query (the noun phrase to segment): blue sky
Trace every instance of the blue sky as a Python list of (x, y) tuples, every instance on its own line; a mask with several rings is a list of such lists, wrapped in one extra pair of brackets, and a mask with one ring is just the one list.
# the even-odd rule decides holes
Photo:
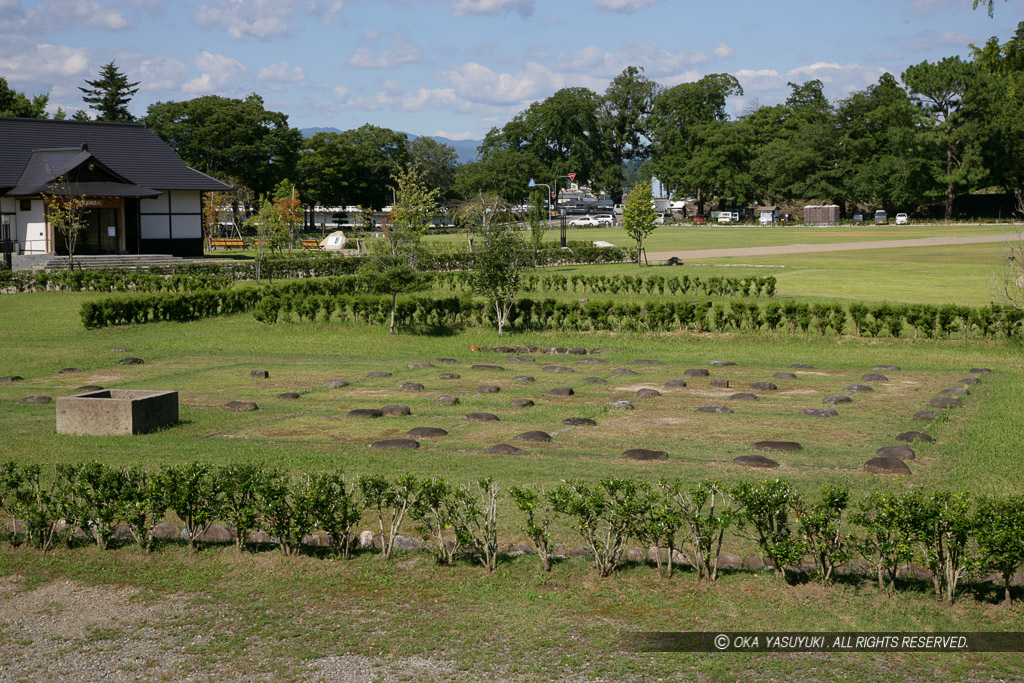
[(15, 88), (31, 94), (49, 93), (51, 106), (73, 111), (82, 105), (78, 87), (112, 59), (142, 87), (129, 108), (141, 117), (149, 103), (212, 94), (234, 97), (260, 92), (268, 108), (287, 113), (292, 126), (352, 128), (369, 123), (420, 135), (441, 135), (455, 139), (476, 138), (564, 86), (586, 86), (601, 94), (611, 79), (629, 65), (644, 66), (647, 77), (669, 86), (721, 71), (737, 76), (746, 95), (732, 103), (735, 115), (754, 105), (780, 103), (789, 92), (786, 83), (821, 78), (831, 99), (868, 87), (886, 70), (897, 75), (908, 65), (956, 54), (967, 56), (969, 43), (982, 44), (990, 35), (1006, 41), (1024, 16), (1021, 0), (997, 1), (994, 19), (971, 9), (971, 0), (868, 0), (850, 1), (758, 0), (419, 0), (0, 0), (0, 74)]

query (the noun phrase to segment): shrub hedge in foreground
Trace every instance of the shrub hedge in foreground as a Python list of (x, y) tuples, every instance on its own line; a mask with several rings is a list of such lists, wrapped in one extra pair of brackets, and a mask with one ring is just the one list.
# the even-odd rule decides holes
[[(916, 489), (871, 494), (854, 501), (845, 485), (829, 484), (809, 498), (783, 478), (741, 483), (731, 488), (710, 480), (693, 483), (661, 478), (657, 484), (625, 478), (605, 478), (594, 484), (572, 480), (546, 491), (517, 486), (507, 489), (513, 505), (526, 517), (521, 530), (530, 540), (545, 572), (550, 570), (555, 541), (549, 530), (554, 519), (565, 521), (582, 539), (600, 577), (616, 571), (631, 541), (653, 550), (649, 554), (664, 576), (671, 577), (674, 564), (682, 561), (696, 568), (698, 579), (714, 583), (726, 534), (745, 536), (756, 543), (767, 564), (781, 580), (800, 571), (829, 584), (841, 566), (859, 557), (868, 563), (881, 591), (895, 591), (899, 570), (918, 560), (931, 572), (935, 596), (952, 603), (967, 579), (993, 574), (1002, 580), (1005, 599), (1010, 600), (1010, 579), (1024, 563), (1024, 496), (976, 497), (967, 492)], [(114, 468), (96, 462), (56, 466), (44, 485), (43, 466), (0, 465), (0, 512), (6, 513), (3, 537), (11, 544), (28, 543), (45, 551), (60, 543), (94, 542), (104, 549), (117, 537), (127, 537), (148, 550), (153, 542), (149, 531), (171, 511), (184, 526), (182, 536), (191, 547), (218, 521), (231, 529), (240, 550), (255, 531), (263, 531), (286, 554), (296, 554), (315, 532), (322, 532), (337, 557), (349, 557), (364, 514), (376, 522), (382, 558), (390, 559), (404, 523), (413, 522), (440, 563), (451, 564), (465, 556), (493, 572), (499, 559), (498, 510), (508, 512), (500, 486), (490, 478), (462, 486), (438, 477), (419, 479), (411, 475), (347, 477), (339, 471), (291, 477), (276, 469), (255, 464), (215, 467), (201, 462), (163, 467), (152, 473), (137, 467)]]

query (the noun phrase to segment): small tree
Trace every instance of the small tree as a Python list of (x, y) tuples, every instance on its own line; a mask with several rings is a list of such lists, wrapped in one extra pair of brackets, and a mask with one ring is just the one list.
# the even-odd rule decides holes
[(656, 228), (657, 213), (654, 211), (651, 184), (649, 180), (639, 180), (633, 187), (623, 207), (622, 224), (625, 231), (637, 244), (637, 265), (640, 266), (642, 252), (646, 258), (642, 243)]
[(399, 477), (392, 482), (381, 476), (364, 476), (359, 479), (359, 487), (363, 495), (366, 507), (376, 514), (382, 539), (382, 559), (389, 560), (392, 554), (397, 534), (406, 516), (417, 504), (421, 491), (420, 482), (411, 475), (407, 474)]
[(699, 578), (708, 583), (713, 583), (717, 580), (718, 562), (725, 532), (738, 522), (738, 514), (727, 493), (718, 481), (708, 480), (699, 483), (688, 490), (683, 489), (679, 482), (668, 482), (662, 481), (661, 485), (668, 495), (674, 498), (681, 511), (687, 532), (686, 539), (692, 548), (693, 565), (697, 568)]
[(535, 490), (517, 486), (510, 486), (509, 493), (519, 510), (526, 515), (525, 532), (535, 546), (543, 571), (550, 572), (551, 568), (550, 556), (551, 552), (551, 541), (548, 529), (552, 520), (550, 502), (544, 494)]
[(157, 473), (158, 481), (164, 492), (167, 508), (174, 511), (184, 525), (190, 551), (195, 551), (195, 542), (218, 518), (222, 511), (223, 495), (220, 479), (214, 473), (210, 465), (198, 461), (183, 465), (166, 466)]
[(428, 287), (432, 280), (429, 274), (417, 271), (402, 257), (383, 251), (375, 244), (372, 249), (371, 261), (360, 268), (358, 273), (365, 287), (372, 292), (389, 295), (391, 299), (389, 334), (394, 335), (396, 328), (396, 318), (397, 298), (399, 294), (420, 291)]
[(538, 192), (534, 192), (531, 197), (528, 214), (528, 220), (530, 227), (530, 232), (531, 244), (533, 251), (533, 264), (536, 269), (537, 263), (537, 257), (543, 248), (543, 239), (548, 223), (549, 217), (547, 214), (545, 195)]
[(981, 565), (984, 569), (998, 573), (1003, 578), (1004, 592), (1004, 601), (1011, 603), (1010, 582), (1014, 574), (1024, 562), (1024, 495), (1003, 498), (984, 498), (979, 502), (974, 518), (975, 536)]
[(223, 505), (223, 516), (235, 535), (236, 550), (241, 552), (244, 548), (248, 535), (257, 528), (259, 520), (259, 502), (263, 498), (262, 488), (268, 480), (277, 475), (268, 471), (260, 464), (234, 464), (221, 468), (216, 475), (222, 484), (224, 498)]
[(849, 490), (846, 486), (829, 484), (824, 486), (817, 501), (808, 506), (797, 500), (794, 509), (799, 525), (800, 533), (807, 549), (813, 557), (822, 583), (831, 583), (835, 566), (846, 560), (848, 555), (846, 542), (842, 534), (842, 516), (849, 502)]
[(303, 213), (301, 201), (298, 196), (295, 186), (287, 179), (283, 179), (276, 187), (273, 200), (274, 208), (280, 216), (282, 233), (276, 237), (281, 243), (280, 249), (283, 254), (283, 244), (286, 240), (290, 251), (294, 242), (294, 234), (302, 218)]
[(439, 209), (437, 189), (428, 188), (413, 165), (393, 174), (395, 197), (395, 203), (390, 220), (385, 226), (385, 236), (395, 257), (404, 256), (411, 267), (416, 268), (419, 241), (431, 226), (433, 218), (437, 215)]
[(49, 183), (50, 192), (42, 192), (45, 203), (48, 221), (55, 233), (62, 237), (68, 252), (69, 260), (69, 270), (74, 270), (74, 256), (79, 238), (85, 229), (84, 219), (86, 210), (85, 197), (76, 193), (66, 176), (62, 176)]
[(485, 249), (477, 255), (471, 277), (471, 284), (474, 291), (489, 298), (495, 312), (498, 334), (502, 336), (508, 317), (518, 295), (521, 285), (521, 271), (527, 263), (528, 255), (523, 241), (516, 231), (507, 226), (493, 231)]
[(897, 572), (900, 566), (909, 562), (913, 555), (913, 540), (910, 534), (909, 521), (904, 497), (890, 493), (871, 493), (860, 501), (851, 515), (851, 521), (865, 531), (864, 537), (856, 536), (851, 539), (852, 545), (875, 570), (879, 590), (884, 590), (890, 596), (894, 590)]
[(776, 479), (754, 484), (745, 481), (733, 489), (733, 498), (742, 505), (741, 513), (743, 521), (749, 523), (754, 529), (752, 540), (756, 541), (762, 552), (771, 560), (777, 578), (785, 579), (785, 566), (798, 562), (803, 553), (803, 545), (794, 533), (789, 517), (789, 511), (798, 504), (799, 496), (788, 481)]
[(1015, 239), (1009, 240), (1002, 256), (1002, 266), (1001, 271), (992, 275), (992, 281), (995, 298), (1016, 310), (1024, 310), (1024, 233), (1018, 231)]
[(306, 486), (306, 501), (314, 526), (327, 533), (334, 553), (344, 559), (350, 558), (352, 544), (355, 537), (353, 530), (360, 520), (364, 509), (363, 499), (357, 495), (357, 484), (353, 481), (347, 481), (341, 472), (308, 475)]
[(909, 524), (914, 539), (921, 550), (932, 576), (936, 597), (950, 604), (954, 601), (961, 581), (973, 561), (968, 545), (974, 530), (975, 519), (971, 513), (970, 495), (966, 492), (939, 491), (930, 495), (915, 491), (905, 498)]
[(98, 119), (102, 121), (121, 122), (131, 122), (135, 120), (133, 115), (127, 110), (127, 105), (138, 90), (139, 82), (131, 83), (116, 65), (114, 60), (102, 66), (97, 80), (84, 80), (91, 88), (78, 87), (83, 94), (83, 101), (98, 113)]

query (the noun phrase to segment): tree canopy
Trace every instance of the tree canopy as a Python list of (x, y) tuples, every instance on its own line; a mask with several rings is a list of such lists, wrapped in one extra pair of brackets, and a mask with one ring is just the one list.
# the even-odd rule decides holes
[(299, 175), (304, 196), (309, 200), (330, 206), (355, 205), (379, 209), (392, 203), (391, 179), (409, 160), (409, 151), (406, 134), (367, 124), (359, 128), (338, 133), (322, 132), (307, 140), (298, 160)]
[(48, 103), (49, 96), (45, 94), (32, 97), (31, 99), (23, 93), (14, 90), (10, 88), (6, 79), (0, 77), (0, 116), (11, 117), (36, 118), (46, 118), (45, 109)]
[(95, 80), (84, 80), (90, 88), (78, 87), (83, 94), (83, 101), (98, 114), (98, 120), (116, 122), (131, 122), (136, 119), (128, 110), (128, 104), (138, 90), (139, 82), (130, 82), (113, 61), (101, 66), (99, 77)]

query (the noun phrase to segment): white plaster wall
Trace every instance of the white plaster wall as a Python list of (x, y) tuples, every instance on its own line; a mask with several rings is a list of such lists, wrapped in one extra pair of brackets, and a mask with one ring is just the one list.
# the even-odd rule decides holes
[(164, 193), (155, 198), (144, 198), (140, 200), (140, 211), (143, 215), (148, 212), (152, 212), (167, 213), (169, 209), (168, 204), (168, 198), (166, 193)]
[(141, 239), (168, 239), (170, 235), (169, 217), (165, 215), (159, 216), (150, 216), (143, 214), (141, 217), (141, 224), (140, 229)]
[(202, 238), (201, 217), (197, 215), (174, 215), (172, 218), (172, 222), (173, 239), (186, 238)]
[[(200, 191), (194, 191), (176, 190), (171, 192), (171, 211), (174, 213), (201, 213), (201, 208)], [(177, 236), (177, 220), (175, 220), (175, 236)]]
[(47, 253), (46, 233), (47, 229), (45, 221), (44, 203), (42, 199), (31, 199), (30, 203), (31, 209), (27, 211), (21, 211), (21, 200), (15, 200), (14, 204), (15, 212), (15, 233), (24, 254), (38, 254)]

